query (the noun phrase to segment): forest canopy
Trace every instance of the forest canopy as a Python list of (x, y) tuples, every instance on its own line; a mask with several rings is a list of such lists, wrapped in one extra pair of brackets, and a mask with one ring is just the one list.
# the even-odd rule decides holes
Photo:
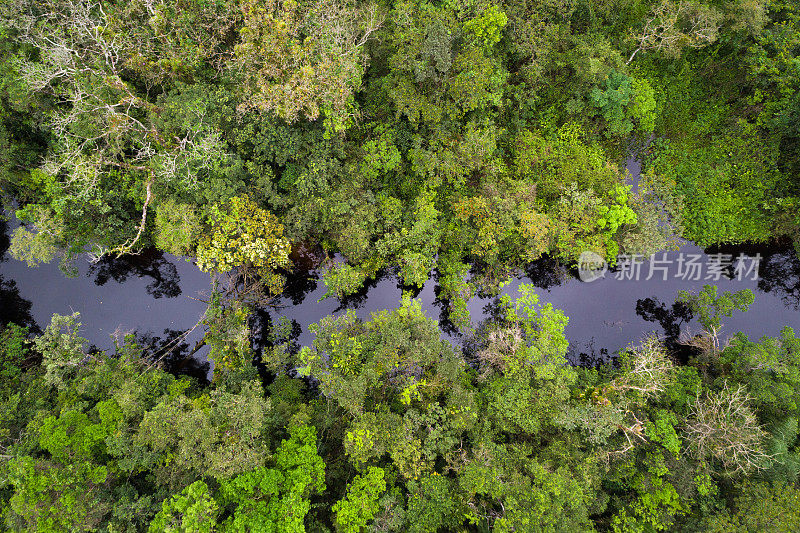
[[(40, 335), (9, 322), (0, 333), (0, 446), (0, 513), (7, 528), (17, 531), (148, 531), (152, 532), (269, 531), (795, 531), (800, 523), (800, 437), (800, 340), (790, 328), (756, 341), (740, 333), (725, 341), (713, 327), (687, 341), (690, 357), (682, 361), (665, 340), (649, 336), (619, 352), (616, 364), (592, 368), (567, 365), (566, 315), (538, 298), (532, 286), (522, 285), (519, 299), (500, 298), (496, 312), (463, 349), (441, 339), (438, 324), (423, 313), (417, 300), (405, 298), (398, 309), (376, 313), (362, 322), (351, 312), (325, 318), (313, 326), (314, 343), (297, 351), (275, 323), (270, 344), (261, 355), (268, 379), (247, 359), (221, 358), (211, 383), (156, 366), (152, 349), (130, 334), (111, 352), (92, 351), (80, 333), (80, 316), (56, 316)], [(748, 291), (718, 293), (710, 284), (701, 293), (681, 294), (679, 298), (708, 323), (747, 309), (754, 296)]]
[[(715, 286), (675, 296), (705, 328), (681, 347), (654, 337), (635, 339), (608, 365), (580, 367), (567, 364), (566, 316), (524, 285), (519, 298), (499, 297), (486, 324), (472, 324), (466, 302), (476, 294), (496, 296), (510, 277), (544, 256), (572, 266), (587, 251), (613, 264), (621, 254), (649, 256), (689, 240), (702, 246), (791, 242), (800, 255), (800, 5), (793, 0), (5, 0), (0, 3), (0, 201), (20, 222), (11, 235), (9, 253), (32, 266), (55, 260), (70, 275), (79, 256), (94, 262), (153, 249), (188, 258), (214, 276), (214, 292), (200, 321), (214, 371), (211, 383), (174, 371), (133, 334), (106, 352), (89, 348), (77, 315), (53, 317), (51, 325), (0, 322), (0, 518), (14, 531), (347, 531), (800, 531), (800, 342), (789, 327), (773, 338), (719, 337), (721, 321), (753, 304), (752, 292), (719, 293)], [(252, 316), (282, 293), (291, 272), (303, 269), (297, 250), (311, 250), (330, 297), (346, 300), (386, 271), (396, 274), (406, 292), (399, 306), (360, 321), (351, 311), (315, 323), (311, 346), (294, 346), (286, 322), (274, 321), (258, 354), (253, 346)], [(468, 339), (462, 347), (447, 342), (410, 293), (434, 279), (448, 319)], [(634, 180), (624, 162), (633, 156), (643, 163)]]
[[(683, 237), (704, 245), (798, 237), (798, 16), (796, 4), (783, 1), (570, 0), (549, 2), (370, 2), (335, 0), (272, 2), (186, 0), (179, 2), (92, 2), (81, 0), (10, 0), (2, 5), (3, 76), (0, 85), (0, 182), (6, 201), (15, 200), (22, 226), (13, 235), (12, 254), (33, 264), (60, 258), (66, 267), (77, 254), (120, 255), (153, 246), (177, 255), (207, 256), (209, 239), (219, 234), (219, 213), (232, 210), (231, 198), (246, 198), (294, 245), (312, 244), (345, 261), (324, 260), (325, 281), (334, 296), (348, 296), (383, 269), (396, 269), (405, 285), (419, 288), (435, 270), (457, 315), (464, 293), (492, 290), (525, 263), (547, 254), (572, 262), (586, 249), (613, 260), (621, 253), (653, 254)], [(632, 148), (644, 159), (643, 185), (632, 190), (622, 161)], [(468, 267), (474, 271), (467, 287), (459, 281)], [(275, 256), (272, 267), (289, 267)]]

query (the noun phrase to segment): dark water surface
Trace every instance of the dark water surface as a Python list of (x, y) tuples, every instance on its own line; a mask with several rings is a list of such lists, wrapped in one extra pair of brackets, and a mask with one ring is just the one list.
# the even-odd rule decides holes
[[(574, 363), (597, 362), (650, 332), (673, 338), (684, 332), (699, 333), (699, 326), (682, 307), (673, 305), (679, 289), (699, 291), (706, 282), (717, 285), (721, 291), (749, 288), (755, 293), (755, 301), (747, 314), (738, 312), (723, 321), (723, 337), (741, 330), (752, 338), (777, 335), (784, 325), (800, 331), (800, 262), (791, 246), (732, 247), (705, 251), (690, 244), (666, 255), (666, 275), (659, 270), (647, 281), (651, 263), (643, 262), (639, 279), (618, 279), (622, 273), (609, 271), (603, 278), (587, 283), (555, 261), (544, 259), (532, 264), (503, 290), (516, 297), (520, 283), (535, 284), (541, 303), (550, 302), (570, 318), (566, 331)], [(203, 366), (203, 348), (190, 362), (182, 361), (202, 335), (201, 326), (184, 336), (201, 318), (210, 289), (210, 277), (185, 260), (155, 251), (120, 259), (106, 259), (95, 265), (78, 259), (78, 277), (66, 278), (55, 263), (32, 268), (6, 254), (11, 223), (0, 221), (0, 323), (12, 321), (44, 329), (53, 314), (80, 312), (84, 337), (101, 350), (113, 349), (115, 337), (135, 331), (151, 353), (160, 356), (169, 351), (177, 366), (191, 366), (180, 370), (201, 375), (209, 369)], [(282, 315), (294, 321), (295, 341), (306, 346), (313, 340), (307, 326), (326, 316), (352, 307), (361, 318), (368, 318), (372, 312), (398, 307), (402, 292), (397, 277), (389, 272), (371, 283), (360, 294), (341, 302), (333, 298), (320, 301), (327, 289), (313, 270), (294, 274), (276, 309), (262, 310), (256, 323), (256, 338), (262, 325)], [(761, 256), (757, 281), (750, 274), (739, 279), (730, 269), (719, 277), (707, 268), (718, 252), (747, 259)], [(444, 336), (458, 342), (459, 335), (450, 324), (436, 295), (436, 281), (431, 278), (417, 295), (429, 316), (440, 320)], [(700, 279), (682, 279), (678, 263), (680, 255), (698, 254), (697, 262), (703, 267)], [(474, 325), (489, 316), (494, 298), (475, 298), (468, 303)], [(638, 162), (628, 161), (628, 169), (638, 176)]]
[[(541, 303), (550, 302), (569, 317), (566, 334), (569, 339), (574, 362), (579, 362), (580, 355), (604, 359), (604, 352), (610, 354), (653, 331), (660, 335), (676, 337), (682, 332), (699, 333), (700, 327), (681, 307), (673, 305), (679, 290), (699, 291), (706, 282), (717, 285), (720, 291), (749, 288), (755, 293), (755, 301), (746, 314), (738, 312), (723, 321), (723, 337), (741, 330), (753, 338), (777, 335), (782, 327), (788, 325), (800, 332), (800, 262), (791, 247), (730, 248), (710, 251), (738, 256), (744, 253), (748, 266), (751, 257), (761, 255), (759, 280), (731, 278), (688, 280), (677, 278), (677, 260), (680, 255), (699, 254), (699, 264), (704, 266), (710, 256), (696, 246), (686, 245), (679, 251), (668, 253), (665, 259), (672, 262), (668, 267), (666, 281), (659, 270), (651, 280), (645, 279), (649, 273), (649, 261), (642, 263), (640, 280), (617, 279), (621, 272), (608, 272), (605, 277), (586, 283), (577, 278), (576, 273), (568, 270), (554, 261), (542, 260), (532, 265), (523, 276), (514, 280), (502, 291), (515, 297), (522, 282), (536, 285)], [(314, 340), (306, 326), (331, 313), (344, 312), (342, 304), (334, 299), (317, 302), (326, 292), (324, 284), (310, 273), (306, 288), (311, 290), (293, 300), (284, 297), (280, 313), (303, 326), (298, 340), (302, 346)], [(362, 297), (346, 302), (360, 317), (368, 317), (371, 312), (397, 307), (402, 291), (395, 276), (387, 275), (373, 284)], [(435, 295), (435, 280), (429, 280), (417, 296), (430, 317), (440, 319), (440, 325), (447, 326), (447, 317)], [(494, 299), (473, 298), (468, 305), (474, 324), (489, 316)], [(443, 327), (445, 334), (457, 339), (447, 327)]]
[[(153, 354), (162, 355), (164, 346), (171, 341), (175, 343), (174, 357), (190, 349), (203, 335), (200, 327), (189, 334), (183, 334), (196, 324), (206, 309), (206, 305), (196, 299), (206, 299), (210, 289), (210, 277), (190, 263), (170, 255), (149, 251), (115, 260), (105, 259), (94, 265), (80, 257), (75, 264), (79, 274), (75, 277), (67, 277), (59, 270), (57, 262), (31, 267), (10, 257), (7, 251), (11, 223), (0, 220), (0, 323), (11, 322), (32, 326), (37, 330), (45, 329), (53, 314), (69, 315), (79, 311), (83, 336), (99, 350), (114, 349), (114, 339), (121, 339), (126, 333), (136, 333)], [(202, 362), (189, 361), (180, 364), (198, 367), (193, 372), (203, 375)]]
[[(704, 283), (714, 283), (722, 290), (752, 289), (757, 298), (747, 314), (738, 313), (724, 321), (723, 336), (742, 330), (750, 336), (777, 335), (786, 324), (800, 331), (800, 263), (791, 247), (730, 248), (722, 252), (749, 257), (761, 255), (759, 279), (682, 280), (676, 277), (678, 254), (702, 254), (699, 262), (705, 266), (709, 255), (693, 245), (685, 245), (680, 252), (666, 254), (674, 262), (668, 266), (666, 282), (661, 272), (648, 281), (649, 261), (642, 264), (640, 280), (618, 279), (620, 272), (608, 272), (604, 278), (586, 283), (555, 261), (541, 260), (530, 266), (525, 275), (512, 281), (503, 291), (517, 296), (520, 283), (534, 283), (542, 303), (550, 302), (570, 317), (566, 331), (576, 363), (580, 354), (603, 358), (651, 331), (672, 337), (683, 331), (699, 332), (699, 325), (673, 304), (679, 290), (700, 290)], [(12, 321), (45, 327), (54, 313), (67, 314), (80, 311), (84, 337), (100, 349), (113, 349), (113, 338), (121, 334), (136, 331), (157, 350), (168, 340), (195, 325), (203, 313), (210, 288), (210, 277), (188, 262), (166, 254), (152, 253), (94, 264), (79, 260), (79, 276), (66, 278), (54, 263), (33, 268), (4, 255), (0, 261), (0, 321)], [(279, 299), (278, 309), (265, 310), (261, 316), (285, 316), (296, 323), (297, 341), (304, 346), (313, 340), (307, 326), (328, 315), (353, 308), (361, 318), (368, 318), (372, 312), (397, 307), (403, 291), (395, 275), (387, 274), (371, 283), (367, 290), (343, 303), (333, 298), (319, 301), (327, 290), (316, 272), (293, 275), (285, 297)], [(458, 334), (447, 328), (447, 317), (435, 293), (436, 280), (430, 279), (417, 295), (429, 316), (440, 320), (445, 335), (457, 340)], [(468, 303), (475, 324), (488, 316), (494, 299), (475, 298)], [(184, 350), (190, 348), (202, 335), (199, 327), (186, 337)]]

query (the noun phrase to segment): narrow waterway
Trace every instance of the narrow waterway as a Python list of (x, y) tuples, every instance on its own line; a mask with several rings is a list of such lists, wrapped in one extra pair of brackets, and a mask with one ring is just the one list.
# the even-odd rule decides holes
[[(700, 327), (696, 320), (688, 318), (685, 309), (673, 305), (679, 290), (699, 291), (707, 283), (717, 285), (720, 291), (750, 289), (755, 293), (755, 301), (746, 315), (738, 312), (723, 322), (723, 336), (742, 331), (754, 338), (777, 335), (783, 326), (788, 325), (800, 331), (800, 262), (791, 247), (739, 247), (705, 251), (694, 245), (684, 245), (681, 250), (658, 256), (651, 275), (651, 261), (640, 263), (638, 281), (634, 269), (618, 268), (591, 282), (581, 282), (575, 270), (569, 270), (555, 261), (544, 259), (530, 265), (524, 275), (513, 280), (502, 292), (516, 296), (521, 282), (536, 285), (541, 303), (550, 302), (570, 317), (566, 330), (574, 363), (602, 361), (609, 355), (653, 331), (660, 335), (676, 338), (681, 332), (699, 333)], [(314, 340), (306, 326), (329, 314), (343, 312), (346, 307), (354, 308), (360, 317), (368, 317), (372, 312), (397, 306), (403, 292), (396, 276), (388, 275), (378, 279), (367, 291), (343, 304), (333, 298), (317, 302), (326, 293), (325, 284), (313, 272), (294, 282), (303, 288), (292, 287), (295, 298), (282, 298), (280, 313), (296, 322), (302, 329), (297, 340), (302, 346)], [(436, 281), (431, 278), (417, 295), (429, 316), (440, 320), (444, 334), (456, 340), (459, 336), (449, 328), (443, 304), (436, 299)], [(719, 273), (712, 267), (718, 253), (741, 259), (747, 270), (760, 257), (757, 279), (753, 279), (753, 272), (735, 271), (733, 267)], [(489, 316), (494, 298), (473, 298), (468, 305), (473, 322), (477, 323)], [(684, 265), (689, 261), (700, 266), (686, 276), (680, 271), (681, 257)], [(698, 272), (701, 279), (693, 279)]]
[[(625, 267), (606, 272), (604, 276), (591, 282), (580, 281), (576, 270), (570, 270), (548, 258), (533, 263), (503, 290), (514, 297), (521, 282), (536, 285), (541, 302), (550, 302), (570, 317), (566, 332), (570, 342), (571, 360), (579, 365), (599, 362), (652, 331), (673, 339), (682, 332), (699, 333), (699, 326), (682, 307), (673, 304), (679, 290), (699, 291), (706, 282), (717, 285), (721, 291), (749, 288), (755, 293), (755, 301), (746, 315), (738, 312), (724, 321), (723, 337), (741, 330), (752, 338), (777, 335), (784, 325), (800, 330), (800, 262), (791, 246), (745, 246), (706, 250), (687, 243), (681, 249), (642, 263), (638, 273)], [(202, 376), (208, 371), (202, 348), (191, 362), (181, 361), (202, 336), (201, 326), (182, 336), (199, 322), (210, 290), (210, 277), (185, 260), (153, 251), (119, 259), (105, 259), (95, 265), (78, 259), (78, 277), (66, 278), (55, 263), (32, 268), (8, 256), (8, 237), (14, 222), (0, 222), (0, 323), (12, 321), (44, 329), (53, 314), (80, 312), (84, 335), (97, 349), (110, 350), (121, 335), (135, 332), (153, 354), (163, 354), (175, 346), (171, 356), (179, 370)], [(332, 298), (320, 300), (327, 291), (316, 271), (295, 272), (275, 308), (259, 312), (262, 325), (282, 315), (293, 321), (298, 345), (308, 345), (313, 339), (307, 326), (330, 314), (354, 308), (360, 318), (368, 318), (372, 312), (397, 307), (403, 291), (396, 276), (389, 272), (371, 282), (363, 292), (342, 302)], [(429, 316), (439, 320), (444, 336), (458, 343), (460, 336), (449, 323), (442, 303), (437, 299), (435, 279), (430, 279), (417, 295)], [(474, 324), (486, 319), (491, 310), (494, 298), (473, 298), (468, 305)], [(725, 270), (713, 267), (723, 257), (733, 260)], [(627, 166), (636, 177), (639, 165), (632, 159)], [(697, 270), (687, 268), (690, 261)]]

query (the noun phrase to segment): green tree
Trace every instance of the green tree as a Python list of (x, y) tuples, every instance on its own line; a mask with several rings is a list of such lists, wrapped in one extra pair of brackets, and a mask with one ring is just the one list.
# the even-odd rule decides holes
[(379, 498), (386, 489), (385, 473), (383, 469), (376, 467), (369, 467), (365, 473), (357, 476), (348, 486), (346, 497), (335, 503), (331, 509), (335, 514), (338, 529), (346, 533), (359, 533), (366, 528), (379, 511)]
[(316, 430), (312, 427), (303, 426), (290, 429), (290, 438), (281, 443), (275, 454), (275, 468), (263, 467), (247, 472), (221, 484), (219, 494), (221, 507), (230, 511), (231, 515), (221, 526), (226, 530), (241, 532), (256, 530), (268, 532), (288, 532), (299, 533), (305, 531), (304, 520), (311, 506), (309, 496), (325, 490), (325, 466), (317, 451)]
[(59, 388), (66, 387), (68, 379), (76, 374), (82, 362), (89, 357), (84, 350), (87, 340), (79, 336), (80, 325), (78, 312), (69, 316), (53, 315), (51, 322), (42, 335), (34, 340), (34, 347), (42, 354), (45, 373), (44, 377), (46, 382)]
[(207, 485), (202, 481), (196, 481), (184, 489), (178, 494), (171, 497), (163, 502), (162, 508), (149, 525), (149, 532), (154, 533), (210, 533), (216, 530), (217, 522), (216, 518), (219, 512), (218, 504), (211, 495)]
[(755, 531), (781, 532), (794, 530), (800, 527), (800, 502), (797, 488), (791, 485), (775, 485), (771, 486), (765, 483), (748, 482), (743, 485), (741, 492), (735, 501), (735, 505), (708, 519), (706, 530), (713, 533), (730, 532), (740, 533)]
[(356, 111), (354, 93), (360, 89), (366, 57), (363, 46), (383, 21), (376, 5), (359, 5), (354, 2), (293, 2), (287, 3), (274, 2), (264, 5), (254, 2), (241, 2), (245, 26), (240, 30), (241, 40), (236, 49), (237, 61), (244, 74), (245, 88), (243, 108), (256, 108), (272, 111), (289, 122), (297, 121), (300, 115), (313, 121), (323, 114), (328, 132), (339, 132), (351, 125)]
[(261, 281), (271, 293), (278, 293), (283, 285), (282, 277), (274, 271), (289, 264), (290, 243), (283, 235), (283, 227), (273, 214), (259, 207), (247, 196), (233, 198), (223, 206), (213, 206), (210, 215), (211, 231), (203, 236), (197, 246), (197, 257), (198, 265), (202, 270), (224, 273), (238, 267), (249, 267), (255, 269), (261, 277)]
[(156, 230), (154, 237), (154, 241), (157, 247), (171, 254), (180, 256), (192, 253), (201, 234), (200, 218), (192, 205), (180, 204), (170, 199), (157, 206), (155, 221)]
[(109, 475), (108, 467), (79, 460), (63, 465), (53, 464), (27, 456), (23, 456), (10, 461), (7, 468), (7, 482), (14, 491), (8, 501), (11, 513), (7, 517), (7, 523), (16, 529), (41, 532), (80, 531), (90, 531), (95, 529), (110, 510), (111, 505), (107, 495), (102, 494)]
[(711, 331), (720, 328), (723, 317), (730, 317), (735, 309), (745, 312), (755, 299), (751, 290), (745, 289), (735, 292), (725, 291), (719, 296), (717, 286), (706, 284), (700, 292), (695, 294), (685, 291), (679, 291), (678, 301), (684, 303), (697, 315), (701, 324), (706, 330)]

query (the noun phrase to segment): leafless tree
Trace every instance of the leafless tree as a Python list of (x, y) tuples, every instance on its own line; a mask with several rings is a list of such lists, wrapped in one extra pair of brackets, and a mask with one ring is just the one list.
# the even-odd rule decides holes
[(701, 48), (710, 44), (716, 40), (722, 16), (719, 12), (712, 8), (700, 3), (687, 0), (662, 0), (651, 12), (640, 34), (636, 36), (638, 46), (628, 59), (627, 64), (631, 62), (638, 52), (649, 50), (660, 51), (670, 55), (679, 55), (681, 50), (686, 47)]
[(611, 387), (620, 391), (635, 391), (646, 397), (653, 396), (663, 391), (671, 378), (674, 366), (662, 342), (656, 336), (647, 336), (641, 344), (627, 351), (621, 359), (622, 370), (620, 375), (612, 381)]
[(628, 419), (626, 424), (616, 424), (626, 441), (621, 448), (608, 450), (606, 457), (610, 458), (613, 456), (623, 456), (636, 447), (637, 443), (642, 443), (647, 441), (644, 434), (645, 424), (637, 416), (635, 412), (631, 411), (627, 411)]
[(756, 416), (750, 406), (751, 399), (742, 385), (732, 388), (726, 383), (721, 391), (697, 398), (692, 408), (692, 416), (686, 428), (686, 434), (695, 457), (701, 460), (711, 459), (719, 462), (730, 475), (744, 474), (762, 467), (763, 461), (770, 456), (764, 452), (763, 443), (768, 434), (759, 424)]
[(490, 332), (487, 337), (487, 345), (478, 354), (478, 359), (480, 362), (480, 377), (484, 379), (494, 372), (502, 372), (505, 368), (507, 359), (515, 354), (520, 347), (524, 345), (525, 341), (521, 329), (517, 325), (509, 327), (497, 329)]
[(606, 461), (624, 456), (635, 449), (637, 445), (648, 441), (645, 433), (646, 419), (642, 419), (642, 411), (647, 399), (655, 396), (664, 391), (671, 380), (674, 366), (664, 345), (656, 336), (647, 336), (640, 344), (629, 349), (621, 355), (621, 367), (619, 375), (607, 385), (598, 389), (593, 396), (594, 405), (591, 412), (593, 419), (588, 425), (600, 443), (614, 435), (621, 436), (622, 440), (620, 445), (606, 444), (600, 456)]

